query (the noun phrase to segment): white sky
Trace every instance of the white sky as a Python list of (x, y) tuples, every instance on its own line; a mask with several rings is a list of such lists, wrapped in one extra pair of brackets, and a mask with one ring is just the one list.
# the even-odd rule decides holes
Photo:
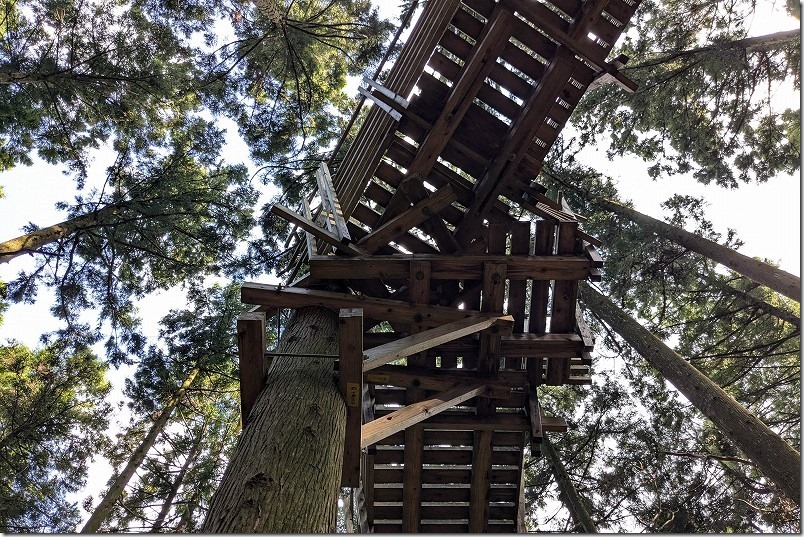
[[(738, 189), (730, 190), (713, 185), (705, 186), (682, 176), (652, 182), (647, 176), (645, 163), (627, 157), (609, 161), (602, 150), (585, 152), (587, 163), (616, 179), (621, 193), (633, 200), (638, 210), (657, 217), (662, 215), (659, 204), (675, 193), (703, 196), (709, 203), (708, 217), (713, 221), (716, 230), (725, 235), (727, 228), (734, 228), (745, 244), (740, 251), (746, 255), (766, 257), (781, 264), (784, 270), (800, 276), (801, 226), (801, 194), (800, 173), (793, 176), (779, 176), (763, 184), (741, 185)], [(71, 201), (75, 193), (72, 180), (61, 173), (60, 168), (37, 161), (33, 167), (18, 167), (10, 171), (0, 173), (0, 184), (5, 192), (5, 198), (0, 198), (0, 238), (6, 240), (20, 235), (22, 226), (31, 221), (40, 226), (50, 225), (65, 220), (65, 215), (53, 209), (57, 201)], [(0, 325), (0, 343), (12, 338), (32, 347), (36, 346), (40, 334), (59, 328), (58, 324), (49, 314), (48, 309), (52, 301), (46, 289), (41, 289), (39, 301), (34, 305), (12, 305), (4, 316), (4, 324)], [(139, 313), (144, 322), (145, 332), (152, 337), (156, 335), (159, 321), (171, 308), (179, 307), (185, 302), (181, 290), (158, 293), (139, 304)], [(756, 19), (751, 29), (751, 36), (797, 27), (797, 21), (768, 10), (771, 6), (766, 3), (762, 7), (767, 11)], [(224, 154), (229, 162), (247, 162), (247, 150), (244, 144), (236, 139), (236, 128), (230, 127), (232, 142)], [(17, 258), (8, 264), (0, 265), (0, 280), (7, 281), (13, 279), (19, 270), (31, 266), (30, 258)], [(93, 467), (92, 484), (86, 489), (97, 496), (110, 472), (109, 466), (101, 463)], [(374, 0), (385, 16), (395, 16), (398, 11), (398, 2)], [(787, 99), (789, 107), (798, 106), (799, 94), (791, 91), (777, 93), (778, 104)], [(108, 153), (98, 153), (93, 170), (101, 177), (110, 157)], [(117, 376), (113, 404), (121, 399), (120, 384), (123, 373)], [(75, 497), (80, 502), (87, 493)]]

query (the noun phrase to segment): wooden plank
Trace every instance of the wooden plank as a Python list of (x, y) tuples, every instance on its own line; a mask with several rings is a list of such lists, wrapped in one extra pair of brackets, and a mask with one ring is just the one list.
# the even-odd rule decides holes
[[(303, 231), (305, 237), (307, 257), (308, 261), (318, 254), (318, 250), (315, 238), (313, 236), (309, 231)], [(306, 199), (302, 200), (305, 216), (308, 220), (313, 221), (313, 219), (309, 203)]]
[(339, 313), (339, 387), (346, 403), (346, 428), (341, 486), (354, 488), (359, 486), (361, 449), (360, 445), (362, 402), (362, 383), (363, 313), (361, 309), (341, 309)]
[(445, 412), (441, 414), (428, 419), (422, 422), (423, 427), (429, 430), (461, 430), (484, 431), (529, 431), (529, 423), (525, 416), (520, 414), (503, 414), (499, 413), (487, 416), (480, 416), (469, 414), (460, 415), (456, 413)]
[(381, 100), (374, 94), (370, 91), (360, 86), (358, 89), (358, 93), (371, 101), (380, 109), (392, 117), (396, 122), (400, 121), (402, 117), (401, 113), (396, 110)]
[(457, 199), (453, 189), (448, 185), (438, 190), (430, 196), (418, 202), (401, 214), (393, 218), (358, 241), (358, 246), (370, 253), (374, 253), (381, 247), (395, 240), (400, 236), (406, 233), (412, 228), (421, 224)]
[(512, 325), (514, 320), (471, 310), (457, 310), (453, 308), (423, 304), (419, 305), (397, 300), (377, 298), (328, 291), (246, 282), (241, 287), (241, 301), (246, 304), (257, 304), (265, 306), (298, 308), (310, 306), (322, 306), (337, 312), (342, 308), (363, 308), (365, 317), (380, 320), (397, 321), (401, 323), (418, 323), (427, 326), (439, 327), (461, 319), (474, 318), (470, 324), (484, 320), (500, 325), (500, 329), (507, 325)]
[[(422, 463), (428, 465), (472, 465), (472, 447), (428, 446), (423, 452)], [(400, 446), (378, 446), (375, 455), (375, 463), (380, 464), (401, 464), (404, 460), (404, 449)], [(495, 465), (517, 465), (522, 451), (515, 449), (500, 449), (494, 451), (493, 458)], [(401, 493), (395, 500), (378, 500), (381, 501), (402, 501)], [(469, 501), (468, 493), (465, 500), (453, 500), (456, 501)], [(422, 501), (434, 501), (425, 499), (423, 495)], [(447, 414), (443, 412), (439, 417)], [(526, 419), (521, 415), (519, 419)]]
[(488, 262), (506, 265), (506, 279), (513, 280), (523, 280), (530, 279), (538, 281), (555, 280), (583, 280), (589, 276), (591, 268), (590, 260), (581, 255), (444, 255), (422, 254), (401, 254), (387, 256), (381, 255), (349, 257), (323, 256), (314, 256), (310, 261), (311, 276), (317, 279), (409, 279), (408, 263), (412, 260), (427, 261), (431, 263), (431, 278), (435, 280), (483, 280), (483, 263)]
[(495, 327), (500, 331), (509, 330), (513, 323), (513, 319), (509, 316), (502, 316), (498, 317), (488, 316), (483, 317), (473, 316), (453, 322), (376, 347), (364, 351), (363, 371), (367, 372), (391, 361), (435, 347), (439, 345), (482, 330)]
[(318, 227), (311, 221), (293, 211), (278, 204), (273, 204), (270, 209), (272, 213), (290, 222), (311, 233), (316, 237), (344, 252), (353, 255), (369, 255), (362, 249), (350, 244), (343, 244), (338, 236)]
[[(469, 371), (454, 370), (444, 371), (434, 368), (388, 365), (383, 365), (372, 370), (364, 375), (364, 382), (389, 386), (412, 387), (420, 387), (426, 390), (444, 391), (477, 379), (476, 373)], [(523, 387), (526, 380), (524, 375), (510, 375), (502, 373), (500, 379), (484, 379), (488, 384), (489, 390), (482, 397), (499, 398), (509, 398), (512, 390)]]
[(322, 162), (315, 174), (320, 198), (322, 202), (322, 206), (328, 214), (329, 219), (332, 223), (333, 231), (339, 238), (342, 243), (350, 242), (351, 238), (346, 221), (343, 215), (341, 207), (333, 185), (329, 170), (328, 169), (326, 163)]
[(584, 340), (577, 334), (573, 332), (566, 333), (552, 333), (538, 334), (522, 333), (503, 337), (501, 343), (501, 356), (507, 356), (540, 357), (573, 358), (581, 355), (585, 347)]
[(475, 441), (472, 470), (469, 512), (469, 533), (482, 533), (486, 531), (486, 524), (489, 514), (489, 503), (487, 497), (491, 479), (492, 435), (492, 431), (477, 431), (475, 435)]
[[(438, 487), (426, 487), (422, 489), (422, 502), (469, 502), (470, 496), (470, 486), (456, 485), (445, 485)], [(517, 502), (516, 488), (508, 487), (496, 487), (492, 486), (489, 491), (488, 498), (490, 502)], [(375, 489), (375, 498), (377, 502), (402, 502), (402, 489), (397, 487), (384, 487)], [(495, 451), (493, 455), (495, 462), (502, 453), (510, 453)], [(516, 454), (517, 458), (521, 457), (520, 452), (510, 452), (512, 455)], [(471, 451), (468, 451), (468, 460), (471, 461)]]
[(237, 321), (237, 335), (239, 366), (241, 412), (242, 425), (245, 424), (256, 401), (263, 387), (266, 369), (265, 352), (266, 345), (265, 334), (265, 314), (260, 312), (241, 313)]
[(470, 384), (450, 389), (426, 400), (414, 403), (370, 423), (363, 425), (361, 436), (361, 448), (371, 445), (395, 433), (424, 420), (449, 408), (478, 395), (486, 390), (485, 384), (479, 381)]

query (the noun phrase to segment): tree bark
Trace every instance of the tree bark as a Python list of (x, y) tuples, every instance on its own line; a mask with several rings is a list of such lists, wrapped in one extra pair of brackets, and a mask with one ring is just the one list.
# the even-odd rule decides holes
[(702, 373), (638, 323), (628, 314), (604, 296), (586, 284), (581, 284), (582, 301), (605, 322), (609, 325), (723, 432), (725, 436), (753, 462), (779, 489), (796, 503), (800, 503), (801, 473), (800, 454), (749, 411)]
[(277, 353), (332, 355), (333, 358), (289, 356), (275, 356), (262, 390), (243, 429), (237, 446), (212, 501), (202, 529), (203, 533), (312, 533), (333, 532), (340, 484), (345, 432), (346, 407), (338, 389), (332, 365), (338, 352), (337, 319), (335, 313), (322, 308), (304, 308), (296, 311), (281, 338)]
[(129, 459), (125, 467), (112, 484), (106, 494), (82, 529), (80, 533), (97, 533), (102, 523), (109, 515), (115, 502), (120, 498), (125, 487), (137, 469), (142, 463), (150, 449), (154, 444), (158, 436), (165, 427), (174, 409), (182, 399), (199, 372), (199, 368), (195, 368), (188, 375), (181, 386), (166, 403), (157, 419), (152, 425), (148, 433)]
[(743, 50), (745, 54), (771, 50), (800, 41), (800, 30), (796, 29), (763, 35), (703, 46), (669, 54), (643, 62), (643, 63), (625, 67), (622, 71), (631, 71), (642, 68), (654, 66), (684, 58), (691, 58), (705, 53), (722, 52), (729, 50)]
[(744, 255), (734, 250), (662, 221), (651, 217), (612, 200), (596, 198), (591, 202), (600, 207), (634, 222), (664, 238), (674, 242), (711, 259), (722, 265), (727, 267), (798, 302), (801, 302), (801, 279), (785, 271)]
[(549, 440), (547, 435), (545, 435), (542, 442), (542, 446), (549, 462), (553, 469), (553, 473), (555, 477), (560, 491), (563, 496), (565, 506), (567, 507), (576, 525), (581, 527), (585, 533), (598, 533), (597, 526), (586, 508), (582, 499), (575, 488), (564, 466), (552, 444)]
[(203, 440), (204, 426), (199, 431), (194, 443), (172, 485), (170, 490), (150, 531), (152, 533), (158, 533), (162, 529), (165, 520), (172, 506), (178, 492), (184, 481), (186, 475), (190, 468), (194, 463), (201, 450), (201, 444)]
[(82, 230), (109, 224), (113, 217), (117, 217), (123, 209), (123, 205), (111, 205), (99, 210), (91, 212), (51, 226), (31, 232), (16, 238), (0, 243), (0, 265), (26, 253), (36, 253), (38, 249), (45, 245), (56, 241)]

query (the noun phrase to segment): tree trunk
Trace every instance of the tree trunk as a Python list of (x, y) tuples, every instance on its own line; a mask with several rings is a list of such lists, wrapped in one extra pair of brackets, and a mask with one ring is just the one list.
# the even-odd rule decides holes
[(702, 276), (707, 283), (723, 291), (728, 294), (738, 297), (746, 303), (759, 309), (766, 313), (790, 324), (795, 327), (800, 327), (800, 317), (779, 307), (772, 305), (761, 299), (757, 298), (745, 291), (736, 288), (728, 284), (706, 276)]
[(623, 71), (631, 71), (642, 68), (655, 66), (672, 61), (676, 61), (682, 58), (689, 58), (708, 53), (735, 50), (744, 51), (746, 54), (776, 49), (796, 42), (800, 40), (800, 30), (796, 29), (770, 34), (703, 46), (669, 54), (643, 62), (643, 63), (625, 67)]
[(161, 509), (150, 531), (152, 533), (158, 533), (162, 528), (165, 520), (170, 510), (188, 471), (195, 461), (201, 450), (201, 444), (203, 440), (203, 434), (206, 427), (202, 427), (185, 461), (173, 482), (171, 489), (164, 501)]
[(184, 396), (199, 372), (199, 368), (195, 368), (190, 372), (181, 386), (166, 403), (157, 419), (152, 425), (146, 436), (131, 456), (126, 466), (113, 482), (106, 494), (82, 529), (80, 533), (97, 533), (102, 523), (109, 515), (115, 502), (120, 498), (126, 485), (145, 458), (148, 452), (167, 423), (173, 411)]
[(586, 508), (582, 499), (575, 488), (564, 466), (552, 444), (549, 440), (547, 435), (545, 435), (542, 442), (542, 446), (549, 462), (551, 465), (560, 491), (563, 496), (564, 503), (571, 515), (576, 525), (581, 527), (585, 533), (599, 533), (594, 521)]
[(784, 295), (798, 302), (801, 302), (801, 282), (800, 278), (778, 268), (746, 256), (730, 248), (726, 247), (680, 228), (646, 215), (619, 203), (608, 199), (596, 198), (591, 202), (596, 205), (620, 216), (627, 218), (662, 237), (681, 245), (704, 256)]
[(338, 389), (332, 363), (338, 351), (337, 319), (334, 313), (322, 308), (304, 308), (296, 311), (282, 336), (276, 352), (298, 354), (330, 354), (333, 358), (293, 356), (275, 356), (263, 388), (245, 424), (233, 456), (213, 497), (202, 529), (203, 533), (334, 533), (344, 445), (346, 407)]
[(111, 205), (103, 208), (42, 229), (37, 230), (13, 239), (0, 243), (0, 265), (26, 253), (36, 253), (40, 247), (73, 234), (81, 230), (93, 228), (110, 223), (112, 217), (118, 216), (123, 209), (123, 205)]
[(702, 373), (638, 323), (628, 314), (604, 296), (586, 284), (581, 284), (582, 301), (596, 314), (608, 324), (723, 432), (730, 441), (739, 449), (772, 481), (790, 498), (796, 502), (800, 503), (801, 473), (800, 454), (749, 411)]

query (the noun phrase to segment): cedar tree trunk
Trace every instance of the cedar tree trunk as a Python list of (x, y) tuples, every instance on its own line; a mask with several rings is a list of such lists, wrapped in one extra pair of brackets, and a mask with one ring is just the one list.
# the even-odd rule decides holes
[[(281, 337), (277, 352), (296, 355), (274, 357), (265, 385), (244, 425), (238, 444), (214, 496), (202, 529), (203, 533), (311, 533), (334, 532), (341, 475), (345, 432), (346, 407), (338, 389), (333, 364), (338, 352), (337, 316), (325, 308), (304, 308), (296, 311)], [(333, 357), (304, 356), (304, 353), (333, 355)]]
[(550, 463), (565, 505), (568, 509), (576, 525), (581, 527), (584, 533), (599, 533), (594, 521), (585, 506), (582, 499), (575, 488), (557, 452), (547, 436), (545, 435), (542, 442), (542, 446), (549, 462)]
[(772, 481), (791, 499), (800, 504), (801, 472), (800, 454), (755, 416), (721, 388), (606, 297), (582, 282), (582, 300), (588, 307), (621, 336), (724, 433), (727, 438), (751, 460)]
[(622, 204), (608, 199), (596, 198), (593, 203), (615, 214), (627, 218), (662, 237), (683, 246), (735, 271), (796, 301), (801, 302), (801, 278), (785, 271), (744, 255), (734, 250), (690, 232), (639, 212)]
[(82, 230), (96, 227), (110, 223), (115, 218), (119, 218), (123, 205), (111, 205), (99, 210), (88, 213), (54, 225), (31, 232), (16, 238), (0, 242), (0, 265), (26, 253), (36, 253), (41, 246), (51, 243)]
[(97, 533), (102, 523), (108, 516), (112, 510), (114, 503), (119, 500), (127, 484), (137, 469), (141, 465), (147, 454), (164, 428), (173, 412), (198, 374), (200, 369), (195, 368), (188, 375), (183, 383), (167, 402), (158, 417), (141, 443), (131, 456), (126, 466), (113, 482), (106, 494), (82, 529), (80, 533)]

